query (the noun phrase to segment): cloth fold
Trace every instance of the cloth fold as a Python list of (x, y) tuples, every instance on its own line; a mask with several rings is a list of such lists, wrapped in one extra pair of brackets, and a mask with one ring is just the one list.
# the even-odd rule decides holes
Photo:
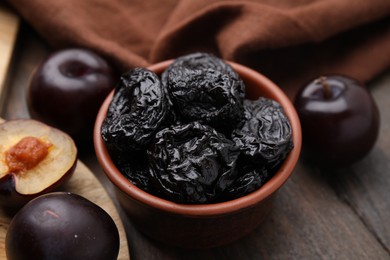
[(177, 57), (194, 51), (204, 51), (213, 53), (220, 57), (246, 65), (262, 73), (281, 86), (292, 99), (301, 85), (316, 76), (333, 73), (345, 74), (366, 82), (390, 67), (390, 0), (384, 0), (252, 0), (241, 1), (237, 0), (146, 0), (58, 0), (54, 1), (38, 0), (29, 1), (19, 0), (7, 0), (21, 15), (54, 49), (74, 47), (83, 47), (92, 49), (109, 59), (121, 72), (137, 66), (147, 66), (154, 62)]

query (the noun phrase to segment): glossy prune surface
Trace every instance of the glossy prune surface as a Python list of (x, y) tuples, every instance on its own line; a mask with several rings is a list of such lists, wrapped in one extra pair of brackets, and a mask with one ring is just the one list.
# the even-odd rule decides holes
[(206, 70), (211, 69), (225, 73), (237, 79), (241, 78), (233, 69), (233, 68), (224, 61), (214, 55), (207, 53), (198, 52), (179, 57), (162, 73), (161, 77), (164, 84), (165, 84), (169, 77), (169, 74), (174, 70), (185, 68), (193, 70)]
[(269, 170), (264, 167), (256, 168), (254, 163), (246, 165), (242, 162), (238, 162), (237, 171), (239, 171), (240, 175), (226, 190), (223, 195), (225, 198), (225, 200), (238, 198), (250, 193), (256, 190), (268, 181), (268, 180), (272, 175)]
[(268, 169), (272, 169), (280, 164), (285, 158), (287, 154), (292, 148), (292, 131), (290, 123), (281, 106), (276, 101), (262, 97), (256, 100), (244, 100), (245, 115), (245, 119), (239, 127), (232, 132), (232, 139), (241, 150), (243, 155), (248, 158), (249, 162), (253, 162), (260, 166), (265, 165)]
[(244, 95), (244, 84), (236, 72), (234, 72), (230, 65), (224, 62), (220, 59), (212, 55), (204, 53), (195, 53), (178, 58), (169, 66), (162, 76), (163, 84), (167, 87), (170, 99), (180, 118), (185, 122), (189, 122), (198, 120), (205, 124), (212, 126), (219, 131), (224, 132), (231, 130), (243, 117), (243, 111), (242, 102)]
[(240, 150), (241, 154), (236, 167), (236, 171), (240, 172), (239, 176), (225, 192), (224, 197), (232, 199), (237, 198), (254, 191), (259, 188), (271, 178), (282, 163), (293, 146), (292, 141), (292, 132), (289, 120), (287, 119), (281, 106), (273, 100), (262, 97), (256, 100), (244, 100), (245, 118), (237, 128), (232, 132), (232, 139)]
[(120, 77), (120, 81), (116, 87), (113, 99), (108, 109), (107, 116), (102, 125), (102, 137), (108, 146), (115, 150), (124, 152), (144, 149), (151, 140), (153, 136), (166, 117), (168, 109), (168, 103), (165, 92), (158, 76), (153, 72), (143, 68), (136, 68), (124, 74)]
[(111, 156), (116, 165), (123, 175), (132, 183), (143, 190), (153, 194), (157, 195), (156, 189), (152, 185), (152, 178), (154, 178), (154, 174), (152, 169), (150, 166), (147, 156), (146, 151), (138, 151), (133, 153), (117, 154), (111, 153)]
[(198, 122), (194, 122), (184, 125), (179, 125), (164, 129), (156, 134), (155, 142), (148, 151), (151, 164), (154, 169), (158, 188), (160, 188), (165, 196), (176, 202), (183, 203), (204, 203), (213, 201), (236, 179), (237, 173), (235, 169), (236, 162), (239, 155), (239, 150), (232, 141), (228, 139), (222, 134), (218, 133), (211, 127), (203, 125)]

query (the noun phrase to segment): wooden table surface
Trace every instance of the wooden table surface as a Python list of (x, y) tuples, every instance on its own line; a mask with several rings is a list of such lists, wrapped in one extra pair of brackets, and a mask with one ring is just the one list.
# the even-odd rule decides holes
[[(145, 237), (136, 230), (130, 221), (125, 218), (120, 207), (118, 207), (126, 229), (131, 259), (299, 259), (390, 259), (390, 111), (390, 69), (368, 85), (372, 92), (381, 112), (381, 128), (378, 142), (370, 154), (360, 162), (342, 169), (328, 170), (300, 161), (291, 177), (276, 197), (272, 213), (262, 225), (250, 235), (230, 245), (218, 248), (203, 250), (191, 250), (174, 248), (151, 240)], [(29, 117), (25, 102), (25, 91), (31, 72), (36, 66), (50, 51), (43, 41), (26, 25), (22, 24), (7, 86), (9, 90), (1, 116), (7, 119), (25, 118)], [(108, 193), (114, 197), (112, 186), (104, 175), (91, 148), (80, 155), (80, 159), (90, 168), (107, 189)]]

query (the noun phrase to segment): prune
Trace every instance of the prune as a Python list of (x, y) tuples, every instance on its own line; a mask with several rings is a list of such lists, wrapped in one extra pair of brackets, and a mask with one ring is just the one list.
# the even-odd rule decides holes
[(244, 100), (245, 119), (238, 128), (233, 131), (232, 138), (241, 149), (242, 154), (246, 157), (249, 163), (255, 163), (263, 167), (264, 165), (271, 170), (278, 166), (285, 158), (288, 153), (292, 148), (292, 132), (290, 123), (281, 106), (276, 101), (262, 97), (256, 100)]
[(144, 149), (149, 143), (157, 130), (164, 120), (168, 112), (169, 106), (165, 91), (157, 75), (153, 72), (143, 68), (136, 68), (120, 76), (120, 81), (116, 87), (113, 99), (110, 105), (101, 129), (102, 137), (109, 149), (125, 152)]
[(113, 160), (120, 171), (129, 181), (138, 187), (150, 193), (155, 193), (151, 186), (150, 181), (153, 176), (147, 157), (146, 152), (144, 151), (138, 151), (137, 153), (133, 153), (119, 154), (113, 157)]
[(219, 131), (224, 132), (228, 132), (237, 125), (237, 123), (243, 119), (243, 107), (242, 102), (244, 95), (244, 84), (240, 78), (227, 63), (216, 57), (205, 53), (198, 53), (185, 56), (179, 58), (169, 66), (162, 76), (163, 83), (167, 88), (169, 92), (169, 96), (174, 108), (184, 122), (189, 122), (198, 120), (205, 124), (212, 126)]
[[(204, 70), (211, 69), (219, 71), (226, 74), (229, 74), (230, 76), (238, 79), (239, 75), (235, 72), (231, 66), (221, 59), (211, 54), (199, 52), (196, 53), (185, 55), (178, 58), (162, 73), (162, 80), (164, 84), (168, 80), (169, 74), (172, 70), (177, 70), (182, 68), (186, 68), (192, 70)], [(242, 98), (244, 97), (242, 94)]]
[(226, 189), (223, 196), (225, 200), (230, 199), (235, 199), (250, 193), (256, 190), (264, 184), (269, 178), (271, 174), (266, 168), (256, 168), (254, 164), (249, 164), (250, 170), (243, 167), (237, 167), (239, 172), (240, 172), (240, 176)]
[(233, 142), (221, 134), (216, 132), (212, 127), (204, 125), (196, 121), (188, 124), (173, 126), (159, 131), (156, 135), (156, 141), (153, 143), (148, 151), (149, 159), (154, 170), (157, 183), (165, 196), (173, 201), (181, 203), (209, 203), (216, 199), (237, 177), (237, 173), (235, 169), (236, 162), (240, 152)]

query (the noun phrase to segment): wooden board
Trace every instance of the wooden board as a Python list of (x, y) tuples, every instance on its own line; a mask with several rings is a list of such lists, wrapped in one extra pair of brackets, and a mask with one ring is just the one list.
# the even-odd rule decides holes
[[(75, 172), (68, 183), (64, 186), (62, 190), (72, 192), (80, 195), (92, 201), (104, 209), (114, 220), (118, 228), (120, 235), (120, 250), (118, 259), (122, 260), (126, 260), (130, 259), (126, 235), (124, 228), (118, 213), (111, 199), (101, 184), (91, 171), (80, 161), (79, 161)], [(7, 229), (12, 218), (4, 209), (0, 207), (0, 259), (6, 259), (5, 252), (5, 240)]]
[(0, 112), (2, 109), (2, 105), (4, 104), (4, 100), (6, 93), (5, 89), (5, 85), (10, 66), (11, 60), (17, 37), (20, 21), (19, 17), (14, 13), (6, 6), (2, 2), (0, 5)]
[[(101, 207), (110, 214), (117, 226), (120, 234), (120, 250), (118, 259), (122, 260), (126, 260), (130, 259), (126, 234), (123, 224), (112, 200), (102, 185), (93, 173), (79, 160), (78, 165), (74, 174), (68, 183), (64, 186), (63, 190), (78, 194), (90, 200)], [(11, 61), (15, 46), (20, 23), (19, 17), (8, 7), (1, 3), (0, 6), (0, 113), (7, 95), (7, 78), (10, 68)], [(8, 226), (12, 218), (4, 209), (0, 207), (0, 259), (6, 259), (5, 254), (5, 238)], [(3, 120), (0, 117), (0, 124)]]

